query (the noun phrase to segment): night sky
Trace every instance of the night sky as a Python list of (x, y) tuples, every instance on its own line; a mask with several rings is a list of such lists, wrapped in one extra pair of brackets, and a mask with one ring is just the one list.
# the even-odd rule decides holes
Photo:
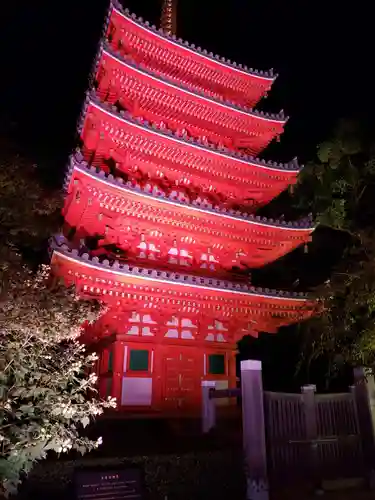
[[(373, 90), (373, 63), (370, 49), (374, 46), (371, 8), (358, 2), (317, 1), (233, 0), (227, 3), (214, 0), (178, 0), (178, 36), (221, 55), (258, 69), (274, 68), (280, 74), (270, 98), (261, 104), (264, 109), (276, 111), (283, 108), (290, 117), (281, 145), (271, 152), (274, 159), (286, 160), (297, 155), (303, 161), (312, 156), (316, 145), (329, 131), (338, 117), (361, 113), (370, 118), (374, 107)], [(2, 66), (0, 119), (2, 131), (12, 129), (22, 141), (22, 145), (32, 145), (30, 151), (40, 161), (51, 161), (51, 174), (62, 169), (60, 164), (74, 145), (75, 128), (89, 73), (101, 31), (107, 0), (67, 0), (54, 4), (39, 0), (28, 2), (21, 0), (6, 3), (2, 8), (3, 27), (0, 31), (0, 46)], [(124, 0), (124, 5), (154, 24), (159, 24), (161, 0)]]
[[(270, 149), (265, 155), (275, 160), (287, 161), (297, 155), (302, 163), (313, 157), (317, 144), (329, 134), (336, 121), (342, 117), (357, 117), (373, 126), (373, 113), (375, 109), (373, 56), (374, 38), (373, 18), (370, 5), (359, 2), (318, 1), (232, 0), (226, 3), (215, 0), (178, 0), (178, 36), (210, 51), (257, 69), (274, 68), (280, 75), (269, 98), (260, 104), (267, 111), (284, 110), (290, 118), (280, 144)], [(30, 160), (44, 167), (49, 181), (57, 186), (60, 182), (68, 155), (75, 145), (75, 128), (80, 111), (90, 69), (96, 53), (105, 13), (108, 5), (107, 0), (67, 0), (58, 3), (39, 0), (27, 2), (20, 0), (7, 3), (1, 7), (3, 26), (0, 30), (1, 82), (0, 135), (12, 136), (20, 151), (26, 154)], [(124, 0), (124, 6), (153, 23), (159, 25), (161, 0)], [(312, 261), (304, 266), (313, 269), (312, 275), (316, 275), (322, 265), (315, 263), (328, 262), (326, 255), (331, 252), (322, 244), (314, 244), (312, 250)], [(268, 286), (282, 286), (282, 279), (271, 269), (274, 281)], [(299, 276), (296, 265), (290, 272), (289, 283)], [(287, 257), (289, 264), (301, 258), (301, 252)], [(301, 276), (301, 287), (306, 286), (308, 279)], [(283, 341), (283, 349), (289, 349), (288, 344)]]

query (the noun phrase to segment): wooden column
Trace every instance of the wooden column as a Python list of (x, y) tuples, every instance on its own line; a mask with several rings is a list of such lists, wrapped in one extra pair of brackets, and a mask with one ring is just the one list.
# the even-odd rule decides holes
[(374, 416), (371, 411), (374, 404), (375, 396), (375, 387), (373, 371), (360, 367), (356, 367), (354, 370), (354, 376), (355, 388), (354, 392), (356, 401), (358, 418), (361, 436), (362, 446), (368, 479), (371, 486), (375, 488), (375, 450), (374, 427)]
[(123, 368), (124, 346), (124, 342), (116, 341), (112, 344), (113, 354), (113, 368), (112, 391), (112, 397), (115, 397), (117, 401), (117, 407), (119, 408), (121, 404), (121, 394), (122, 388)]
[(308, 477), (311, 481), (312, 485), (316, 491), (320, 491), (320, 481), (318, 467), (318, 445), (317, 441), (318, 435), (315, 401), (316, 385), (306, 385), (301, 388), (304, 406), (304, 412), (307, 447), (307, 455), (306, 459), (307, 473)]
[(247, 481), (247, 500), (268, 500), (269, 496), (268, 482), (265, 432), (264, 409), (262, 375), (262, 366), (260, 361), (250, 360), (241, 361), (241, 382), (243, 421), (243, 442), (246, 465)]
[(215, 427), (216, 423), (216, 407), (215, 400), (209, 397), (210, 390), (215, 388), (215, 381), (202, 381), (201, 385), (202, 387), (202, 432), (207, 433), (211, 431)]
[(229, 374), (228, 372), (229, 380), (229, 388), (236, 388), (237, 384), (236, 385), (237, 380), (236, 371), (236, 360), (237, 350), (233, 352), (229, 353)]

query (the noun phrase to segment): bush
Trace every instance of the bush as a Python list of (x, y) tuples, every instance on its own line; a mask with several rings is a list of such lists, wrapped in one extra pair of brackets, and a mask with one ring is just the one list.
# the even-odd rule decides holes
[(51, 288), (49, 266), (42, 266), (35, 274), (17, 261), (6, 259), (0, 267), (0, 339), (0, 444), (1, 448), (0, 475), (3, 492), (6, 496), (17, 489), (19, 483), (30, 470), (35, 462), (45, 458), (49, 450), (59, 454), (74, 449), (83, 454), (101, 444), (101, 437), (96, 442), (80, 435), (82, 428), (87, 426), (92, 418), (102, 413), (104, 408), (116, 406), (112, 398), (102, 402), (95, 398), (96, 375), (91, 370), (97, 356), (85, 352), (85, 347), (78, 341), (84, 321), (93, 322), (101, 313), (100, 306), (94, 303), (78, 300), (73, 289), (67, 289), (60, 283)]

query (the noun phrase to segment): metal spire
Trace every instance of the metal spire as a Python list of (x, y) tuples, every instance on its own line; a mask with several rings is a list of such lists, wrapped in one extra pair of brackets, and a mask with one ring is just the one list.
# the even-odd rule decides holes
[(177, 23), (177, 0), (163, 0), (163, 4), (161, 18), (161, 28), (169, 35), (176, 35)]

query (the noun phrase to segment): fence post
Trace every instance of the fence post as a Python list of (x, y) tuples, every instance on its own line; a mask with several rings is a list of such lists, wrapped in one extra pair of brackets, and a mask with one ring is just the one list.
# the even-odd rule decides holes
[(268, 480), (267, 475), (267, 465), (264, 412), (263, 383), (262, 385), (262, 366), (260, 361), (252, 360), (241, 361), (241, 381), (243, 424), (243, 441), (246, 464), (247, 486), (247, 500), (268, 500), (269, 496)]
[(371, 487), (375, 487), (375, 450), (374, 427), (374, 416), (371, 411), (374, 404), (375, 396), (375, 385), (373, 371), (371, 370), (367, 370), (363, 367), (356, 367), (354, 370), (354, 383), (355, 381), (354, 391), (361, 437), (362, 446), (369, 482)]
[(214, 398), (210, 398), (210, 390), (215, 388), (215, 381), (202, 381), (201, 386), (202, 384), (202, 432), (207, 433), (211, 431), (215, 427), (216, 423), (216, 406)]
[(303, 399), (305, 420), (306, 435), (306, 439), (309, 444), (307, 449), (309, 450), (308, 458), (309, 475), (314, 487), (317, 491), (321, 489), (318, 466), (319, 462), (317, 437), (318, 438), (317, 418), (316, 411), (315, 398), (316, 386), (310, 384), (302, 387), (301, 391)]

